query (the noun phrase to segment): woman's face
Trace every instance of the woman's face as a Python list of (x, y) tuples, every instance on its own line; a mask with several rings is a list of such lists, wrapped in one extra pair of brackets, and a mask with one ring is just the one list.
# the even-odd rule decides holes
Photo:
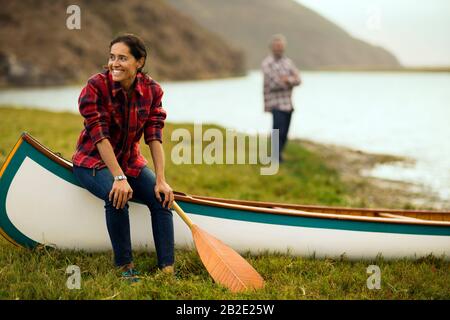
[(108, 67), (112, 75), (113, 82), (114, 81), (120, 82), (125, 89), (128, 89), (134, 81), (138, 68), (142, 67), (144, 58), (137, 60), (134, 57), (130, 52), (129, 48), (125, 43), (120, 42), (113, 44), (110, 51), (110, 55), (108, 63)]

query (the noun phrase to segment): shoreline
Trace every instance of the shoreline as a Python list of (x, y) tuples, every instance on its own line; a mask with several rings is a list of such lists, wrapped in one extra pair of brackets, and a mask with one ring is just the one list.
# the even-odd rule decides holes
[[(348, 73), (363, 73), (367, 72), (372, 73), (450, 73), (450, 67), (421, 67), (391, 68), (349, 68), (343, 67), (329, 68), (323, 67), (325, 68), (305, 68), (300, 70), (300, 72), (316, 73), (323, 72)], [(226, 74), (214, 76), (203, 76), (201, 75), (195, 78), (184, 78), (180, 79), (167, 77), (158, 77), (157, 80), (160, 83), (177, 83), (216, 80), (223, 80), (241, 78), (245, 77), (254, 72), (261, 72), (261, 69), (248, 69), (243, 72), (232, 74)], [(88, 79), (80, 81), (70, 81), (66, 83), (30, 84), (22, 85), (11, 85), (4, 83), (0, 84), (0, 90), (43, 89), (54, 88), (58, 89), (68, 87), (81, 87), (85, 85), (87, 80)]]
[(366, 174), (380, 164), (399, 163), (414, 164), (415, 160), (411, 158), (382, 154), (369, 153), (343, 146), (316, 142), (302, 139), (293, 139), (292, 142), (299, 144), (309, 151), (318, 154), (323, 162), (331, 168), (337, 171), (343, 181), (350, 189), (351, 197), (347, 197), (346, 199), (352, 207), (361, 207), (403, 209), (446, 210), (450, 210), (450, 200), (441, 199), (436, 195), (432, 194), (426, 186), (419, 184), (397, 180), (374, 177)]

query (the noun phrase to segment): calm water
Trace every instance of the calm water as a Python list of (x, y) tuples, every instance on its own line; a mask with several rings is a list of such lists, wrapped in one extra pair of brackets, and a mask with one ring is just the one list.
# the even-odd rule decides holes
[[(371, 174), (380, 177), (402, 180), (424, 184), (445, 199), (450, 199), (450, 74), (414, 73), (363, 73), (303, 72), (303, 85), (295, 90), (294, 97), (296, 110), (293, 116), (290, 136), (347, 146), (365, 151), (391, 154), (410, 157), (416, 160), (416, 165), (410, 166), (379, 165)], [(192, 122), (213, 123), (248, 133), (268, 132), (271, 125), (271, 115), (263, 113), (262, 100), (262, 78), (259, 72), (252, 72), (247, 77), (222, 80), (162, 83), (165, 93), (164, 104), (168, 114), (168, 122)], [(59, 88), (16, 90), (0, 90), (0, 104), (13, 104), (44, 108), (52, 110), (77, 112), (77, 100), (81, 87), (65, 87)]]

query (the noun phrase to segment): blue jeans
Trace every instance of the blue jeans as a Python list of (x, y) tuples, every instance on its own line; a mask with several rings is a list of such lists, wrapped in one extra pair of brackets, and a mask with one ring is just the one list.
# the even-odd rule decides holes
[[(104, 201), (107, 228), (114, 253), (114, 261), (117, 266), (122, 266), (132, 262), (132, 254), (129, 216), (128, 209), (129, 207), (128, 202), (123, 209), (116, 209), (108, 198), (113, 185), (114, 179), (109, 169), (105, 168), (96, 170), (80, 167), (73, 165), (73, 173), (83, 187), (89, 191), (94, 195)], [(154, 241), (157, 255), (159, 268), (174, 264), (174, 233), (172, 212), (163, 206), (156, 198), (154, 190), (156, 179), (154, 174), (148, 167), (144, 167), (137, 178), (128, 177), (128, 182), (133, 190), (133, 199), (137, 199), (146, 204), (150, 211)]]
[(284, 148), (287, 141), (288, 133), (290, 125), (292, 113), (292, 111), (288, 112), (278, 110), (274, 109), (273, 111), (272, 109), (273, 119), (273, 129), (279, 129), (279, 157), (280, 163), (282, 160), (282, 152)]

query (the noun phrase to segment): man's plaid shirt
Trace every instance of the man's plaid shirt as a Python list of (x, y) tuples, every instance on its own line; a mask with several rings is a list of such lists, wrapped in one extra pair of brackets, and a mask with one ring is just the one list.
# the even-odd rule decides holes
[(162, 131), (166, 114), (161, 102), (163, 92), (159, 84), (148, 76), (139, 72), (136, 77), (134, 88), (129, 100), (119, 82), (113, 81), (109, 70), (95, 75), (89, 79), (87, 85), (83, 88), (79, 97), (79, 112), (84, 118), (84, 127), (77, 142), (76, 151), (72, 158), (73, 164), (82, 167), (100, 169), (106, 167), (95, 144), (104, 139), (109, 139), (119, 164), (126, 175), (133, 177), (137, 177), (143, 167), (147, 164), (147, 160), (140, 154), (139, 141), (143, 134), (146, 145), (153, 140), (158, 140), (162, 143)]
[[(264, 76), (264, 111), (269, 112), (275, 109), (288, 112), (293, 110), (293, 106), (291, 97), (293, 87), (298, 85), (302, 82), (294, 75), (299, 74), (293, 62), (289, 58), (285, 57), (276, 60), (271, 54), (262, 61), (262, 69)], [(289, 77), (289, 84), (287, 84), (282, 81), (282, 77)]]

